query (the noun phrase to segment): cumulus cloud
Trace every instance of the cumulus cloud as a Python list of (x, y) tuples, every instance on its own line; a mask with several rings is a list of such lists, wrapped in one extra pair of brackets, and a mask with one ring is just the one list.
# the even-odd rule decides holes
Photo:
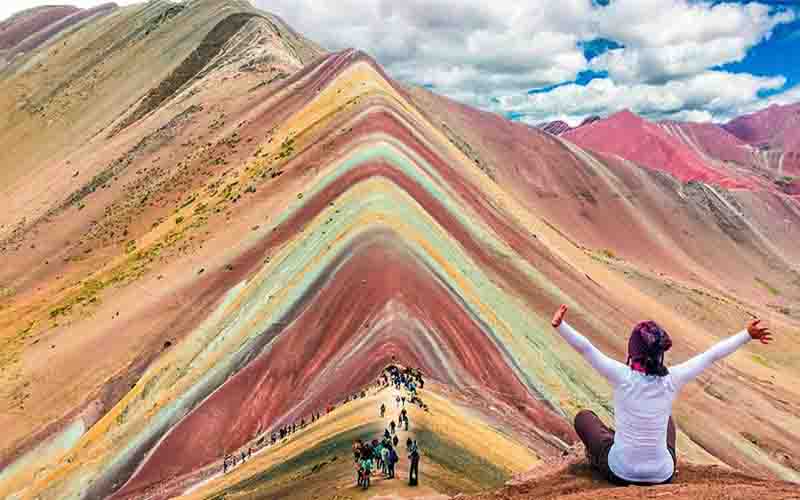
[(257, 0), (259, 6), (279, 15), (298, 30), (332, 50), (355, 46), (369, 52), (395, 76), (413, 83), (431, 85), (445, 93), (497, 95), (571, 80), (589, 65), (578, 42), (590, 36), (589, 19), (592, 9), (591, 0), (560, 0), (558, 9), (553, 9), (551, 0), (535, 0), (524, 2), (502, 0), (491, 2), (480, 0), (345, 0), (334, 3), (324, 0)]
[[(373, 55), (397, 79), (429, 88), (472, 105), (514, 115), (531, 122), (561, 117), (573, 123), (590, 114), (606, 115), (626, 107), (651, 117), (708, 120), (721, 120), (764, 102), (758, 92), (779, 90), (786, 82), (781, 76), (764, 77), (718, 71), (719, 65), (742, 60), (751, 48), (770, 37), (775, 26), (794, 20), (795, 12), (754, 2), (744, 4), (698, 0), (612, 0), (606, 7), (593, 0), (491, 0), (336, 0), (255, 0), (258, 6), (282, 16), (289, 24), (331, 50), (355, 46)], [(587, 58), (582, 47), (596, 40), (613, 40), (610, 50)], [(585, 86), (569, 83), (586, 69), (604, 74)], [(549, 91), (528, 95), (528, 90), (544, 88)]]
[(495, 106), (497, 111), (523, 113), (527, 122), (536, 123), (557, 115), (572, 125), (578, 123), (589, 115), (607, 115), (609, 111), (628, 109), (652, 119), (686, 119), (694, 121), (709, 121), (714, 118), (727, 119), (740, 110), (750, 106), (759, 100), (758, 93), (765, 90), (780, 89), (785, 83), (785, 77), (760, 77), (747, 74), (736, 74), (719, 71), (708, 71), (686, 79), (673, 80), (661, 85), (642, 83), (617, 83), (607, 78), (595, 79), (584, 86), (573, 84), (561, 86), (549, 92), (520, 96), (507, 96), (499, 99)]
[(658, 83), (674, 78), (694, 75), (712, 67), (742, 60), (749, 49), (770, 36), (772, 31), (778, 24), (793, 21), (793, 11), (773, 11), (769, 6), (756, 3), (743, 4), (720, 3), (690, 3), (685, 0), (616, 0), (606, 7), (595, 12), (596, 27), (599, 33), (622, 44), (623, 48), (608, 51), (592, 61), (593, 69), (604, 70), (616, 81)]

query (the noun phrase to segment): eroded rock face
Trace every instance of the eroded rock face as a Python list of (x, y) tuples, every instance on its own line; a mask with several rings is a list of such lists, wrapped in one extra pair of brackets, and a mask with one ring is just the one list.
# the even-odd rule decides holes
[(560, 135), (572, 129), (567, 123), (559, 120), (556, 121), (545, 123), (538, 126), (539, 129), (545, 132), (549, 133), (553, 135)]
[[(799, 247), (785, 226), (800, 223), (796, 200), (751, 182), (747, 174), (713, 165), (670, 130), (626, 113), (567, 132), (565, 140), (394, 82), (373, 59), (353, 49), (329, 55), (275, 18), (239, 1), (187, 3), (153, 2), (113, 15), (93, 17), (58, 49), (23, 55), (0, 84), (3, 96), (25, 91), (24, 100), (0, 99), (2, 184), (5, 211), (0, 214), (0, 316), (4, 394), (0, 495), (47, 498), (160, 498), (256, 491), (307, 498), (338, 484), (350, 472), (341, 458), (353, 439), (383, 431), (375, 406), (385, 395), (373, 385), (389, 363), (421, 369), (428, 381), (412, 432), (428, 441), (432, 492), (474, 491), (561, 453), (576, 441), (569, 417), (586, 405), (610, 420), (609, 387), (548, 327), (551, 311), (562, 301), (581, 305), (574, 323), (609, 354), (623, 360), (628, 327), (643, 317), (656, 317), (673, 333), (678, 360), (737, 328), (752, 314), (778, 310), (775, 329), (797, 327), (792, 307), (800, 298)], [(798, 366), (786, 351), (748, 353), (713, 372), (715, 390), (691, 390), (677, 407), (685, 456), (698, 461), (724, 461), (742, 470), (789, 478), (794, 475), (797, 429), (762, 424), (796, 419)], [(225, 454), (260, 451), (270, 434), (321, 411), (327, 418), (261, 454), (229, 476), (219, 475)], [(368, 389), (367, 403), (341, 404)], [(636, 165), (638, 155), (670, 166)], [(729, 399), (742, 409), (730, 419)]]

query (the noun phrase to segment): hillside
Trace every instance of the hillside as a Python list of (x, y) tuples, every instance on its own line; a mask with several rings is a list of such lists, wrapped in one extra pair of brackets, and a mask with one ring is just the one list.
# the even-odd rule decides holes
[[(560, 138), (392, 80), (371, 57), (354, 49), (329, 54), (278, 19), (241, 1), (194, 0), (180, 5), (158, 0), (89, 17), (0, 70), (0, 183), (5, 209), (0, 215), (0, 404), (0, 496), (11, 498), (349, 498), (478, 495), (517, 499), (548, 485), (529, 475), (575, 447), (571, 416), (586, 406), (610, 420), (609, 387), (548, 325), (552, 312), (562, 301), (572, 305), (575, 325), (608, 353), (622, 360), (630, 327), (642, 318), (656, 317), (676, 339), (670, 360), (682, 360), (738, 329), (754, 314), (767, 318), (781, 338), (773, 347), (748, 346), (686, 389), (675, 408), (685, 481), (715, 488), (752, 484), (750, 499), (800, 480), (800, 426), (800, 366), (796, 341), (800, 333), (800, 252), (794, 232), (800, 221), (798, 200), (751, 176), (710, 166), (662, 128), (625, 115), (588, 124)], [(379, 386), (387, 365), (418, 369), (426, 378), (420, 404), (408, 405), (412, 426), (400, 436), (417, 438), (426, 452), (419, 491), (379, 480), (369, 494), (354, 490), (350, 447), (353, 439), (378, 437), (387, 423), (377, 413), (382, 402), (396, 415), (395, 390)], [(610, 134), (645, 133), (653, 139), (619, 153), (586, 151), (604, 143), (571, 134), (606, 128)], [(552, 490), (559, 499), (600, 487), (584, 476), (574, 480), (560, 470)], [(669, 170), (646, 164), (652, 148), (681, 167)], [(701, 471), (724, 465), (737, 471), (703, 480)], [(225, 455), (253, 454), (228, 471)], [(294, 424), (300, 429), (271, 443), (271, 434)], [(531, 490), (505, 483), (524, 476)]]

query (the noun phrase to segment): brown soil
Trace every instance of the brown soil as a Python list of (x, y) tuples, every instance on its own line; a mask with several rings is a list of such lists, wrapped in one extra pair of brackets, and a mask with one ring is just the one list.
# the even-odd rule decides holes
[(591, 470), (584, 460), (572, 460), (561, 466), (543, 468), (544, 473), (537, 474), (535, 469), (526, 479), (497, 491), (464, 498), (471, 500), (538, 500), (557, 499), (561, 500), (598, 499), (625, 499), (656, 498), (672, 500), (690, 499), (695, 500), (703, 499), (707, 500), (728, 499), (732, 500), (791, 499), (800, 499), (800, 484), (760, 479), (744, 475), (720, 466), (703, 466), (691, 464), (681, 464), (672, 484), (647, 487), (618, 487), (610, 484)]
[(233, 14), (222, 21), (209, 33), (196, 50), (175, 69), (171, 75), (155, 88), (151, 90), (135, 110), (118, 125), (110, 135), (112, 137), (149, 113), (157, 109), (200, 72), (222, 49), (229, 39), (237, 33), (255, 15), (247, 13)]

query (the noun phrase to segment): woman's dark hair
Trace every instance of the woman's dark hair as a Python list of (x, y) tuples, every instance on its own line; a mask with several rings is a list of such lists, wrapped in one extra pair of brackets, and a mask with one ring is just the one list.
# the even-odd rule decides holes
[(670, 349), (672, 344), (669, 334), (653, 321), (646, 321), (640, 323), (634, 328), (629, 340), (628, 353), (628, 363), (632, 368), (644, 371), (646, 375), (665, 376), (669, 373), (664, 363), (664, 353)]
[(644, 365), (646, 375), (665, 376), (669, 373), (667, 368), (663, 363), (663, 357), (664, 359), (663, 353), (658, 357), (652, 356), (648, 356), (645, 360)]

